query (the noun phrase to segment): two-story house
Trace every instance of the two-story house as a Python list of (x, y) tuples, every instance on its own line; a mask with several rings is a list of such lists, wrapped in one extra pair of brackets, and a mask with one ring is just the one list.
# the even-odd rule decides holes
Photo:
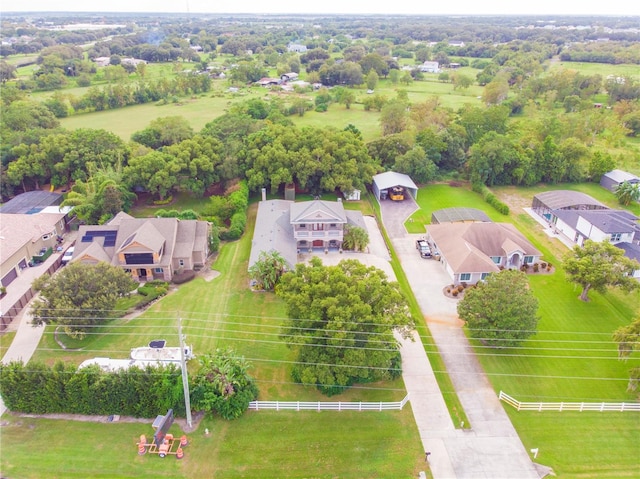
[(72, 261), (81, 261), (87, 263), (94, 263), (105, 261), (122, 268), (131, 273), (134, 279), (141, 281), (156, 279), (171, 281), (175, 273), (196, 270), (204, 266), (208, 255), (209, 224), (203, 221), (189, 220), (180, 220), (176, 218), (134, 218), (124, 213), (120, 213), (106, 225), (80, 226)]
[(340, 248), (344, 237), (344, 227), (348, 222), (346, 213), (341, 202), (332, 202), (318, 200), (309, 202), (292, 203), (290, 207), (290, 223), (293, 227), (293, 234), (298, 251), (316, 248)]

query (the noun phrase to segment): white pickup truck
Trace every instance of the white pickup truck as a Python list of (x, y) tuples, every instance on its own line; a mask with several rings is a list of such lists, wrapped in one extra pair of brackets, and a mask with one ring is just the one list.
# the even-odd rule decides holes
[(423, 239), (418, 239), (420, 240), (416, 240), (416, 248), (420, 254), (421, 258), (431, 258), (432, 254), (431, 249), (427, 241)]

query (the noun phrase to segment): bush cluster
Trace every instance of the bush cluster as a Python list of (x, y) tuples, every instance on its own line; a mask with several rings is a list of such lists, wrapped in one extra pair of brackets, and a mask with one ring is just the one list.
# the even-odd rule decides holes
[(481, 194), (486, 203), (492, 206), (495, 210), (504, 215), (509, 215), (510, 210), (508, 206), (504, 203), (499, 200), (484, 184), (478, 183), (474, 183), (472, 186), (473, 191)]
[(33, 414), (59, 413), (93, 415), (107, 415), (116, 414), (129, 416), (153, 418), (171, 408), (178, 414), (184, 414), (184, 397), (180, 370), (174, 364), (162, 367), (132, 368), (114, 373), (103, 372), (97, 365), (78, 369), (74, 365), (58, 362), (52, 367), (39, 363), (24, 365), (20, 362), (13, 362), (6, 365), (0, 365), (0, 393), (8, 409), (12, 411)]
[(238, 188), (228, 196), (228, 203), (233, 207), (233, 213), (230, 219), (230, 223), (228, 228), (221, 228), (219, 232), (219, 238), (222, 240), (227, 240), (231, 241), (239, 239), (244, 232), (247, 220), (247, 210), (249, 198), (249, 190), (246, 181), (242, 181), (238, 183)]

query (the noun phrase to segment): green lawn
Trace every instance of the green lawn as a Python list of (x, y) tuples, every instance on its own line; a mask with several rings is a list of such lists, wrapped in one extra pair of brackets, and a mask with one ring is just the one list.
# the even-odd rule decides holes
[[(403, 411), (377, 412), (250, 412), (235, 421), (205, 419), (196, 431), (188, 435), (190, 443), (184, 450), (185, 456), (180, 462), (171, 455), (163, 459), (151, 454), (138, 457), (136, 444), (141, 434), (152, 437), (151, 423), (97, 423), (16, 417), (9, 415), (3, 417), (2, 435), (3, 449), (0, 461), (3, 477), (39, 479), (43, 477), (64, 479), (81, 478), (132, 478), (137, 477), (186, 478), (315, 478), (360, 477), (409, 479), (425, 468), (424, 455), (415, 427), (411, 409), (408, 405)], [(175, 423), (170, 432), (178, 436), (183, 433)], [(205, 436), (205, 427), (210, 431), (209, 436)]]
[[(618, 361), (616, 345), (611, 339), (612, 330), (631, 321), (640, 303), (640, 292), (625, 294), (614, 290), (603, 295), (591, 291), (591, 302), (585, 303), (578, 300), (579, 288), (567, 282), (561, 267), (560, 255), (569, 250), (554, 240), (550, 240), (528, 214), (513, 209), (508, 217), (492, 212), (478, 195), (465, 188), (453, 188), (446, 185), (430, 185), (419, 189), (418, 200), (424, 211), (414, 216), (414, 222), (406, 225), (416, 229), (417, 218), (430, 219), (431, 210), (454, 206), (476, 207), (485, 211), (495, 220), (513, 222), (543, 253), (545, 260), (554, 263), (556, 273), (530, 276), (530, 285), (540, 304), (537, 334), (517, 348), (492, 349), (475, 342), (475, 350), (496, 392), (501, 390), (521, 401), (637, 401), (638, 395), (626, 391), (629, 369), (640, 364), (638, 355), (625, 362)], [(552, 466), (560, 477), (604, 477), (608, 478), (639, 477), (638, 446), (640, 439), (640, 423), (636, 413), (554, 413), (518, 412), (505, 405), (526, 448), (540, 448), (539, 463)], [(530, 205), (533, 194), (552, 188), (541, 186), (529, 189), (508, 187), (493, 189), (500, 196), (512, 200), (518, 195), (522, 204)], [(616, 203), (611, 193), (595, 184), (557, 185), (553, 187), (583, 191), (614, 207)]]
[[(8, 424), (2, 428), (2, 441), (13, 446), (2, 450), (2, 473), (11, 477), (139, 477), (143, 476), (232, 478), (237, 477), (353, 477), (412, 478), (425, 468), (422, 446), (409, 404), (403, 411), (384, 413), (249, 412), (237, 421), (206, 419), (195, 433), (182, 462), (169, 457), (163, 461), (156, 456), (137, 456), (135, 443), (140, 434), (150, 435), (150, 424), (95, 424), (9, 417)], [(142, 345), (152, 339), (165, 338), (169, 345), (176, 345), (178, 318), (182, 318), (184, 332), (197, 355), (218, 348), (232, 347), (252, 363), (251, 374), (257, 379), (261, 399), (306, 400), (328, 400), (315, 389), (292, 384), (289, 372), (293, 355), (278, 337), (281, 322), (285, 315), (283, 303), (271, 293), (251, 293), (248, 287), (249, 279), (246, 272), (251, 241), (250, 234), (240, 240), (224, 245), (214, 265), (221, 275), (209, 282), (198, 278), (171, 293), (138, 318), (114, 321), (86, 340), (81, 351), (59, 351), (49, 327), (34, 358), (52, 363), (56, 358), (75, 363), (94, 356), (127, 357), (130, 348)], [(353, 388), (330, 400), (357, 401), (398, 401), (406, 395), (402, 379), (390, 382), (369, 384), (362, 388)], [(251, 207), (247, 229), (252, 232), (256, 208)], [(210, 429), (211, 437), (204, 437), (204, 427)], [(38, 461), (33, 461), (33, 451), (38, 451)]]

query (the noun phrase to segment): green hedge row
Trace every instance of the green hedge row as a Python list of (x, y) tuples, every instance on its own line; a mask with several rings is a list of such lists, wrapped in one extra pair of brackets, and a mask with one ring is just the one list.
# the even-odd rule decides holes
[(184, 398), (180, 369), (173, 365), (141, 369), (136, 367), (113, 373), (104, 372), (97, 366), (79, 368), (59, 361), (52, 368), (42, 363), (31, 363), (24, 365), (20, 362), (13, 362), (6, 365), (0, 365), (0, 393), (7, 408), (12, 411), (34, 414), (59, 413), (94, 415), (108, 415), (115, 414), (138, 417), (153, 418), (171, 408), (178, 414), (185, 415)]
[(510, 210), (508, 206), (504, 203), (499, 200), (484, 184), (478, 183), (474, 183), (472, 186), (472, 190), (482, 195), (485, 202), (492, 206), (495, 210), (504, 215), (509, 215)]
[(247, 210), (249, 199), (249, 189), (245, 180), (238, 183), (238, 189), (229, 195), (228, 201), (233, 207), (233, 213), (230, 220), (230, 224), (228, 228), (221, 228), (219, 232), (219, 238), (222, 240), (226, 240), (230, 241), (239, 239), (245, 231), (247, 219)]

